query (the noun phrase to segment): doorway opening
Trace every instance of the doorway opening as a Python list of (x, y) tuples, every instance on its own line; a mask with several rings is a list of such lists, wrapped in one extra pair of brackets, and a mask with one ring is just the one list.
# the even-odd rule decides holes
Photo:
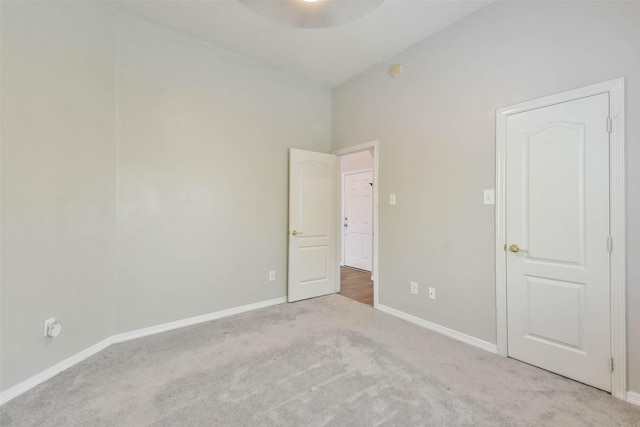
[(338, 155), (340, 219), (338, 223), (338, 229), (340, 282), (338, 292), (344, 296), (375, 307), (377, 303), (377, 287), (375, 282), (377, 258), (377, 238), (376, 227), (377, 213), (376, 180), (377, 164), (376, 157), (377, 141), (347, 148), (334, 153)]

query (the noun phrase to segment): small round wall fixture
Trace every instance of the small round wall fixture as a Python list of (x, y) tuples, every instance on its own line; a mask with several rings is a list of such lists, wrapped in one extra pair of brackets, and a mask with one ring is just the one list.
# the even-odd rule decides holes
[(243, 5), (261, 16), (277, 23), (296, 28), (327, 28), (339, 26), (356, 20), (366, 15), (382, 4), (385, 0), (360, 0), (356, 1), (334, 0), (237, 0)]
[(402, 71), (402, 66), (399, 64), (392, 64), (390, 67), (388, 72), (391, 77), (396, 77), (400, 75)]
[(47, 321), (46, 320), (45, 329), (45, 336), (53, 338), (57, 337), (60, 333), (62, 328), (60, 321), (59, 321), (54, 318), (51, 319)]

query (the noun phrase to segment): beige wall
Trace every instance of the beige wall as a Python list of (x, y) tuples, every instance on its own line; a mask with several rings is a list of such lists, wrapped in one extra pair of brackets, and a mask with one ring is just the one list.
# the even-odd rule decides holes
[[(2, 2), (2, 144), (1, 365), (0, 390), (5, 390), (112, 335), (286, 295), (287, 165), (289, 147), (328, 152), (330, 144), (330, 91), (251, 62), (151, 24), (117, 15), (101, 2)], [(62, 320), (62, 334), (54, 340), (42, 338), (43, 320), (54, 316)], [(277, 270), (276, 281), (268, 282), (268, 270)]]
[[(640, 121), (633, 119), (640, 115), (640, 58), (638, 47), (640, 35), (640, 2), (519, 2), (507, 3), (501, 2), (485, 9), (424, 41), (333, 91), (333, 150), (380, 138), (380, 198), (384, 201), (389, 193), (397, 194), (397, 206), (380, 205), (379, 297), (380, 303), (492, 343), (496, 343), (494, 247), (494, 208), (482, 205), (482, 190), (495, 187), (495, 109), (519, 102), (623, 76), (627, 77), (628, 284), (628, 373), (630, 390), (640, 391), (640, 267), (635, 261), (640, 255), (640, 170), (633, 165), (640, 164)], [(409, 281), (417, 281), (423, 289), (430, 285), (437, 289), (438, 300), (410, 296)], [(391, 63), (402, 63), (403, 73), (399, 78), (390, 78), (386, 71)]]
[[(1, 180), (1, 348), (0, 385), (3, 390), (102, 340), (113, 333), (115, 205), (115, 76), (114, 69), (115, 48), (113, 12), (101, 4), (75, 4), (71, 14), (66, 8), (52, 3), (2, 2), (1, 19)], [(56, 316), (62, 323), (62, 334), (55, 340), (43, 337), (43, 320)]]
[[(118, 115), (119, 119), (118, 178), (118, 302), (123, 313), (118, 319), (118, 331), (122, 332), (191, 316), (279, 297), (286, 296), (288, 180), (288, 147), (328, 152), (330, 137), (330, 90), (304, 83), (286, 75), (238, 58), (165, 29), (121, 16), (118, 28)], [(276, 281), (268, 282), (269, 270), (276, 270)]]

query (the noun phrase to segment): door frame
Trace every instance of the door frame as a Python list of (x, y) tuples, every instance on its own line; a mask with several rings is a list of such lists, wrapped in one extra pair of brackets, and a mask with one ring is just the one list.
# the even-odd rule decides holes
[[(373, 158), (373, 245), (372, 274), (374, 300), (373, 307), (378, 308), (379, 271), (378, 264), (378, 218), (379, 187), (378, 183), (379, 171), (379, 140), (377, 139), (371, 141), (347, 147), (333, 151), (332, 154), (339, 156), (367, 150), (371, 150)], [(337, 252), (339, 257), (343, 250), (340, 236), (342, 233), (342, 221), (338, 221), (338, 226), (336, 231), (338, 239), (337, 240), (341, 247)], [(340, 259), (336, 258), (336, 263), (337, 277), (340, 278)], [(342, 198), (342, 184), (338, 183), (338, 203)], [(342, 209), (340, 205), (335, 212), (339, 219), (342, 218)], [(340, 292), (340, 280), (337, 280), (337, 287), (336, 292)], [(341, 171), (338, 171), (339, 176), (337, 181), (340, 181)]]
[[(373, 169), (359, 169), (346, 172), (341, 172), (341, 180), (340, 203), (340, 207), (341, 215), (340, 219), (342, 222), (345, 216), (345, 211), (344, 207), (345, 203), (345, 185), (344, 181), (347, 175), (357, 174), (362, 173), (371, 172), (373, 177)], [(340, 265), (343, 266), (345, 265), (345, 246), (344, 229), (341, 235), (341, 242), (340, 240), (341, 250), (340, 249), (341, 256)], [(371, 220), (373, 226), (373, 217)], [(372, 270), (373, 272), (373, 265)]]
[(626, 379), (627, 364), (626, 359), (626, 206), (625, 181), (625, 117), (624, 104), (625, 79), (622, 77), (600, 83), (498, 109), (496, 113), (496, 187), (495, 232), (496, 307), (497, 313), (497, 353), (506, 358), (508, 354), (507, 319), (506, 237), (506, 164), (507, 118), (511, 115), (564, 102), (604, 93), (609, 93), (611, 126), (610, 139), (610, 235), (612, 239), (612, 249), (610, 256), (611, 322), (611, 353), (614, 363), (614, 369), (611, 375), (611, 395), (626, 401), (627, 388)]

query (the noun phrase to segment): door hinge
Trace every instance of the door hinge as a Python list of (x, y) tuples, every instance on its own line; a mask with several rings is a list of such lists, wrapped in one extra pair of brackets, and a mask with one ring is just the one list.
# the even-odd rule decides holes
[(613, 243), (612, 238), (610, 235), (607, 239), (607, 248), (609, 252), (612, 252), (613, 246), (612, 248)]
[(612, 357), (610, 357), (608, 363), (610, 371), (611, 372), (615, 371), (614, 370), (614, 361)]
[(613, 118), (609, 117), (607, 119), (607, 132), (610, 133), (612, 132), (612, 119)]
[(506, 244), (505, 242), (503, 249), (506, 253), (507, 248), (506, 245)]

